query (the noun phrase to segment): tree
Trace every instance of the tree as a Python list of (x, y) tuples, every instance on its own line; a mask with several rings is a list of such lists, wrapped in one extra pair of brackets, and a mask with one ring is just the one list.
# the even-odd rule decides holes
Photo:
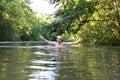
[(29, 40), (24, 38), (27, 38), (31, 32), (31, 27), (34, 26), (33, 21), (35, 21), (36, 17), (34, 13), (30, 7), (27, 5), (30, 3), (29, 0), (9, 0), (11, 1), (5, 0), (1, 0), (0, 5), (0, 19), (1, 17), (0, 22), (0, 41), (13, 40)]
[(53, 4), (60, 4), (61, 6), (59, 10), (57, 11), (56, 15), (60, 20), (57, 21), (51, 25), (51, 32), (55, 32), (58, 36), (58, 34), (62, 34), (66, 31), (70, 33), (78, 36), (82, 38), (83, 40), (96, 43), (103, 44), (115, 44), (119, 42), (120, 42), (120, 20), (119, 22), (120, 16), (119, 12), (120, 6), (120, 1), (118, 0), (106, 0), (108, 1), (103, 0), (99, 1), (99, 0), (65, 0), (48, 0)]

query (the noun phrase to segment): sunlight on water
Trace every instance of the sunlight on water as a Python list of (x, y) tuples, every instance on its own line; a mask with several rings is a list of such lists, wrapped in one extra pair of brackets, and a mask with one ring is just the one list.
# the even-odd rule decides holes
[(15, 43), (3, 44), (3, 42), (0, 46), (0, 80), (119, 80), (120, 78), (120, 71), (119, 73), (120, 65), (120, 47), (101, 46), (89, 45), (72, 46), (59, 48), (55, 48), (54, 46), (37, 43)]
[[(34, 52), (33, 54), (37, 56), (38, 57), (40, 57), (40, 61), (38, 58), (38, 60), (34, 60), (30, 62), (33, 64), (25, 67), (28, 69), (33, 70), (33, 73), (28, 75), (28, 78), (31, 78), (28, 80), (40, 80), (38, 79), (43, 80), (55, 80), (55, 78), (58, 74), (59, 66), (61, 62), (59, 62), (57, 61), (57, 57), (59, 57), (58, 53), (59, 54), (60, 53), (53, 51), (55, 50), (52, 50), (56, 48), (54, 47), (47, 46), (45, 47), (44, 48), (45, 51), (40, 51), (42, 50)], [(41, 48), (39, 49), (43, 49), (42, 48), (44, 47)], [(46, 53), (44, 52), (47, 51)], [(48, 52), (50, 53), (47, 53)]]
[(35, 60), (37, 61), (32, 61), (32, 63), (39, 64), (58, 64), (58, 62), (53, 61), (49, 61), (39, 60)]

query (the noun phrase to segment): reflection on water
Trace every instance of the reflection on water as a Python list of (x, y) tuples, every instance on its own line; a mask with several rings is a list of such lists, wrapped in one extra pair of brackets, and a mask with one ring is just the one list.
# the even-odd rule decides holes
[[(41, 51), (37, 51), (33, 53), (36, 57), (40, 58), (39, 59), (31, 60), (31, 65), (26, 66), (27, 69), (31, 70), (32, 73), (28, 75), (28, 79), (31, 80), (55, 80), (55, 78), (58, 74), (58, 70), (59, 68), (60, 62), (57, 61), (58, 56), (59, 58), (59, 53), (58, 52), (54, 52), (54, 53), (51, 51), (50, 53), (50, 50), (49, 51), (49, 53), (44, 53), (44, 52), (40, 50)], [(51, 50), (54, 50), (52, 48)], [(50, 48), (52, 47), (48, 48), (51, 49)]]
[(70, 47), (56, 48), (53, 46), (40, 44), (40, 43), (4, 43), (0, 44), (0, 80), (119, 80), (120, 78), (120, 71), (119, 73), (120, 65), (120, 47), (99, 46), (87, 45), (72, 46)]

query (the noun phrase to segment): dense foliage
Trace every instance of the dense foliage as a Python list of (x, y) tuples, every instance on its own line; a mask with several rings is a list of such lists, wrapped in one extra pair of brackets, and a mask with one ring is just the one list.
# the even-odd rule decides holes
[[(45, 22), (47, 22), (40, 18), (38, 18), (36, 17), (34, 12), (33, 11), (30, 7), (30, 5), (29, 7), (30, 1), (28, 0), (0, 0), (0, 41), (9, 41), (13, 40), (11, 41), (15, 40), (13, 41), (20, 40), (38, 40), (38, 36), (39, 36), (41, 32), (40, 31), (41, 26), (43, 27)], [(38, 31), (37, 33), (33, 30), (37, 30)]]
[(120, 1), (118, 0), (49, 0), (52, 4), (61, 5), (60, 9), (56, 12), (56, 17), (59, 18), (59, 21), (54, 22), (51, 26), (52, 30), (51, 31), (52, 33), (55, 32), (54, 34), (59, 35), (63, 34), (67, 32), (67, 33), (71, 34), (80, 38), (80, 37), (85, 41), (97, 43), (102, 44), (118, 44), (120, 41)]
[[(0, 3), (0, 41), (17, 40), (39, 40), (39, 35), (42, 35), (50, 39), (54, 39), (55, 41), (55, 37), (58, 35), (62, 35), (64, 39), (72, 38), (80, 39), (86, 42), (92, 42), (98, 44), (116, 44), (120, 43), (120, 1), (118, 0), (47, 0), (52, 4), (56, 4), (56, 6), (60, 6), (59, 8), (54, 15), (56, 19), (53, 21), (50, 16), (45, 19), (41, 18), (37, 18), (32, 10), (28, 5), (30, 4), (30, 0), (1, 0)], [(54, 21), (51, 23), (49, 22)]]

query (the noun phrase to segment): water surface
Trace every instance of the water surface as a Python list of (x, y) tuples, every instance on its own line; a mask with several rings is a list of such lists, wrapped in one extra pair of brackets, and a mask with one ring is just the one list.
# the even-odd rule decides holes
[(101, 46), (89, 45), (81, 44), (76, 46), (72, 46), (60, 48), (55, 48), (54, 46), (43, 44), (39, 42), (19, 42), (13, 42), (15, 43), (9, 42), (11, 43), (0, 43), (0, 80), (120, 80), (120, 47), (110, 46)]

